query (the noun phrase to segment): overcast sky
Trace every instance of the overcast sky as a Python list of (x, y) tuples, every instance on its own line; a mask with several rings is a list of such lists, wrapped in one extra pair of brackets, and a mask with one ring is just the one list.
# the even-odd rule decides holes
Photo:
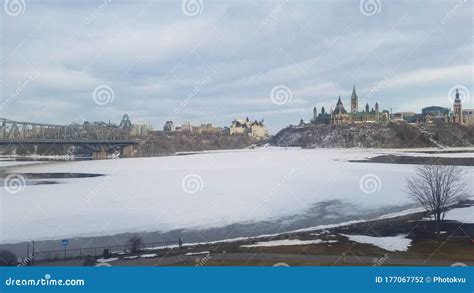
[(1, 11), (1, 91), (2, 101), (0, 117), (16, 120), (46, 122), (58, 124), (98, 120), (118, 122), (124, 113), (129, 113), (132, 122), (152, 124), (161, 129), (166, 119), (179, 123), (212, 123), (220, 126), (229, 125), (234, 118), (264, 119), (272, 133), (287, 125), (311, 118), (313, 106), (330, 108), (335, 106), (339, 93), (348, 109), (352, 85), (356, 84), (361, 104), (367, 102), (372, 106), (377, 100), (382, 109), (420, 112), (422, 106), (437, 105), (451, 107), (449, 94), (453, 87), (461, 87), (465, 108), (473, 108), (473, 4), (471, 0), (435, 1), (296, 1), (292, 0), (264, 1), (166, 1), (52, 1), (6, 0)]

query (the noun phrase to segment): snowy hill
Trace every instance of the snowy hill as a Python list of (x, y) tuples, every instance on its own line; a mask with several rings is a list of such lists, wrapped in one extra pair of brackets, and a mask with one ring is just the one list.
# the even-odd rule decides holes
[(464, 147), (474, 145), (474, 134), (473, 127), (466, 127), (455, 124), (450, 124), (442, 122), (430, 123), (410, 124), (403, 122), (379, 124), (324, 125), (309, 125), (294, 127), (288, 127), (282, 130), (273, 137), (271, 141), (271, 145), (290, 147), (303, 147), (308, 148), (323, 147), (333, 148), (331, 147), (346, 148), (356, 147), (367, 148), (407, 148), (430, 147)]

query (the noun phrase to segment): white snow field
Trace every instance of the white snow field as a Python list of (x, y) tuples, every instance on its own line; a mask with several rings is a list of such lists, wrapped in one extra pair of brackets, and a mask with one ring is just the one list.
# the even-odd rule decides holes
[(454, 220), (463, 223), (473, 223), (474, 225), (474, 206), (470, 206), (472, 207), (459, 208), (453, 209), (448, 211), (445, 218), (447, 220)]
[[(84, 173), (103, 173), (109, 176), (85, 178), (54, 179), (61, 184), (26, 185), (24, 189), (16, 193), (10, 193), (1, 188), (0, 243), (10, 243), (35, 240), (60, 239), (77, 236), (102, 236), (125, 232), (154, 231), (164, 232), (176, 229), (195, 229), (221, 227), (235, 223), (249, 223), (301, 215), (305, 213), (315, 204), (331, 200), (340, 200), (370, 211), (390, 207), (399, 207), (413, 202), (402, 191), (407, 176), (413, 175), (413, 165), (406, 165), (371, 163), (350, 163), (348, 159), (361, 159), (391, 152), (386, 150), (332, 149), (261, 148), (253, 150), (207, 152), (191, 155), (94, 161), (52, 162), (24, 166), (4, 167), (8, 172), (31, 173), (63, 172)], [(347, 212), (355, 213), (352, 207)], [(340, 223), (335, 217), (334, 224)], [(470, 177), (467, 182), (474, 182)]]
[(406, 235), (402, 235), (386, 237), (374, 237), (362, 235), (353, 235), (339, 234), (346, 237), (351, 241), (364, 244), (370, 244), (376, 246), (385, 250), (394, 252), (395, 251), (407, 251), (411, 244), (412, 240), (406, 238), (405, 239)]
[(239, 246), (245, 248), (260, 247), (264, 247), (285, 246), (298, 246), (305, 245), (305, 246), (313, 244), (330, 243), (335, 243), (339, 241), (335, 240), (329, 240), (325, 241), (320, 239), (310, 240), (288, 239), (285, 239), (281, 240), (275, 240), (262, 242), (258, 242), (254, 244), (244, 245)]

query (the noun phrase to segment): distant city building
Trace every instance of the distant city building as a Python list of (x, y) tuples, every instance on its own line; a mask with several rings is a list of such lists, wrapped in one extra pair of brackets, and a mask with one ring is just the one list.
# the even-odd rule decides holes
[(458, 91), (456, 88), (455, 98), (452, 111), (448, 108), (441, 107), (437, 106), (432, 106), (423, 108), (421, 116), (422, 121), (430, 123), (435, 120), (439, 120), (447, 122), (454, 123), (461, 125), (473, 125), (473, 120), (472, 116), (473, 110), (462, 110), (462, 102)]
[(318, 115), (316, 107), (313, 108), (313, 118), (311, 121), (312, 124), (330, 124), (331, 120), (331, 115), (328, 113), (326, 111), (324, 107), (324, 106), (321, 107), (321, 111)]
[(186, 132), (192, 133), (192, 126), (190, 122), (186, 122), (181, 125), (181, 129), (179, 130)]
[(245, 119), (238, 119), (234, 120), (229, 128), (229, 135), (247, 135), (256, 139), (260, 139), (268, 137), (268, 132), (266, 128), (263, 123), (263, 119), (260, 121), (250, 121), (248, 117)]
[(354, 123), (376, 122), (389, 121), (389, 114), (387, 110), (380, 111), (378, 103), (375, 103), (374, 108), (370, 109), (368, 102), (365, 106), (365, 111), (359, 111), (359, 101), (354, 84), (350, 100), (351, 100), (351, 108), (349, 113), (344, 106), (340, 95), (335, 108), (336, 109), (329, 111), (331, 112), (327, 114), (323, 106), (320, 114), (317, 114), (317, 110), (315, 106), (313, 109), (313, 118), (310, 123), (317, 124), (331, 124), (336, 125)]
[(464, 124), (469, 125), (474, 125), (474, 109), (463, 109), (462, 112), (463, 117), (464, 121)]
[(173, 121), (166, 121), (165, 126), (164, 124), (163, 131), (166, 132), (170, 132), (175, 130)]
[(341, 99), (339, 95), (339, 97), (338, 102), (337, 102), (335, 110), (332, 112), (331, 117), (331, 124), (335, 125), (352, 123), (351, 122), (351, 117), (345, 109)]
[(211, 124), (202, 124), (199, 126), (193, 126), (192, 129), (192, 133), (195, 134), (218, 134), (223, 132), (223, 129), (219, 127), (215, 127)]
[(149, 131), (150, 132), (154, 130), (153, 129), (152, 125), (148, 124), (133, 124), (130, 130), (129, 134), (132, 136), (136, 136), (147, 135)]
[(394, 121), (405, 121), (411, 123), (417, 122), (421, 117), (421, 115), (414, 112), (399, 112), (393, 114), (391, 120)]
[(443, 118), (448, 116), (450, 112), (450, 110), (451, 109), (438, 106), (431, 106), (423, 108), (422, 109), (422, 116), (426, 121), (427, 117), (429, 119), (435, 117), (443, 117)]
[(462, 104), (458, 90), (457, 88), (456, 91), (455, 98), (453, 108), (454, 119), (454, 123), (460, 124), (460, 125), (464, 124), (463, 113), (462, 108)]
[(192, 125), (190, 122), (186, 122), (181, 125), (182, 126), (176, 127), (176, 131), (186, 132), (192, 134), (223, 134), (224, 132), (223, 128), (219, 127), (215, 127), (211, 124)]

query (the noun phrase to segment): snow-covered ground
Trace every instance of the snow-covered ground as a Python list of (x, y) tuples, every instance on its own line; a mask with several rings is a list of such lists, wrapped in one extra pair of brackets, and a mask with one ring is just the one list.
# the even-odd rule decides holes
[(387, 237), (374, 237), (362, 235), (353, 235), (339, 234), (346, 237), (351, 241), (364, 244), (370, 244), (381, 248), (388, 251), (407, 251), (413, 240), (406, 238), (406, 235), (402, 235)]
[[(382, 150), (340, 149), (336, 150), (324, 149), (303, 150), (297, 149), (264, 148), (253, 150), (222, 151), (180, 156), (93, 161), (60, 162), (23, 166), (9, 167), (9, 172), (30, 173), (64, 172), (101, 173), (109, 175), (104, 177), (58, 179), (59, 184), (34, 185), (28, 184), (17, 193), (1, 192), (0, 243), (48, 239), (60, 239), (68, 237), (110, 235), (123, 232), (154, 231), (169, 231), (177, 229), (194, 229), (220, 227), (236, 223), (250, 223), (287, 217), (296, 217), (305, 213), (316, 204), (333, 200), (339, 200), (352, 205), (346, 213), (354, 213), (353, 206), (373, 211), (380, 209), (395, 208), (412, 202), (402, 191), (406, 177), (413, 175), (413, 166), (407, 165), (364, 163), (351, 163), (347, 160), (369, 158), (388, 151)], [(333, 221), (336, 225), (340, 221), (335, 217)]]
[(445, 219), (448, 220), (454, 220), (463, 223), (474, 223), (474, 206), (470, 206), (472, 207), (459, 208), (453, 209), (447, 212)]
[(336, 240), (329, 240), (325, 241), (320, 239), (310, 240), (288, 239), (284, 239), (282, 240), (275, 240), (262, 242), (258, 242), (254, 244), (245, 245), (241, 245), (241, 247), (245, 248), (260, 247), (265, 247), (284, 246), (307, 245), (315, 244), (328, 243), (335, 243), (338, 241)]

